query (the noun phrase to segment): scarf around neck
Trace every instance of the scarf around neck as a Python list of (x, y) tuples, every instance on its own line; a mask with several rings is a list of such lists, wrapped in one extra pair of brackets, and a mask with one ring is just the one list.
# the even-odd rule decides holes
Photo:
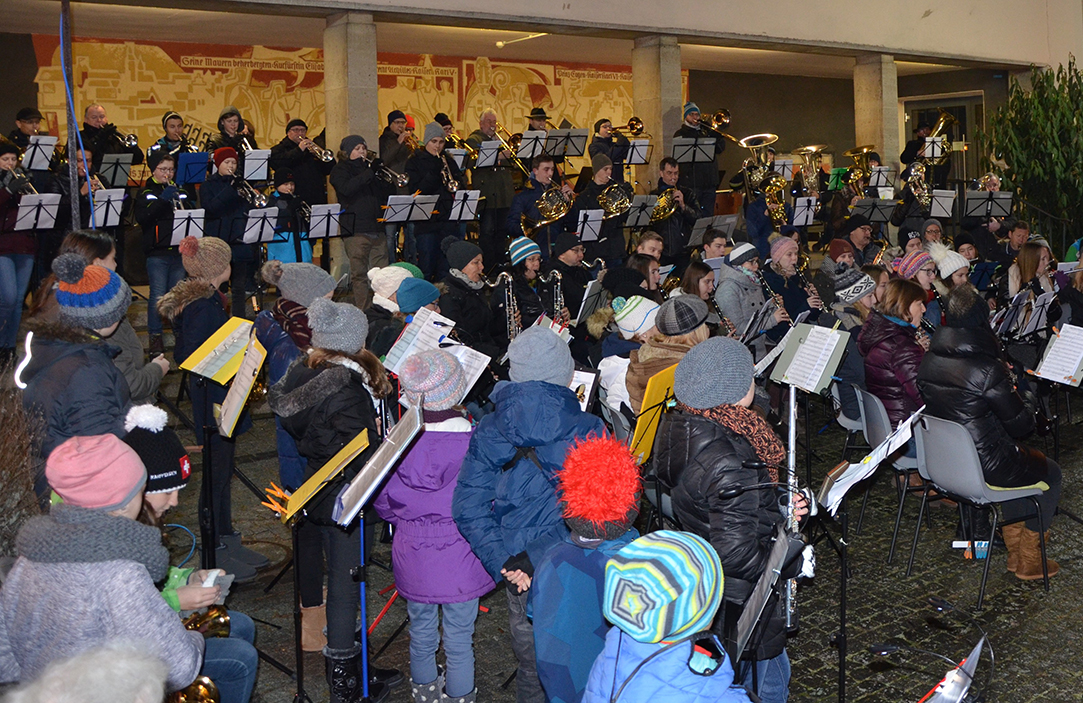
[(450, 269), (450, 274), (455, 278), (471, 289), (474, 290), (480, 290), (485, 285), (483, 281), (478, 281), (476, 282), (469, 279), (461, 270), (455, 269)]
[(299, 349), (310, 347), (312, 334), (307, 316), (307, 308), (284, 298), (279, 298), (271, 309), (272, 317), (292, 339)]
[(779, 477), (777, 466), (783, 464), (786, 458), (785, 449), (781, 441), (767, 422), (756, 412), (738, 405), (722, 405), (707, 409), (696, 409), (679, 402), (676, 407), (683, 412), (703, 417), (719, 424), (746, 439), (751, 445), (759, 460), (767, 464), (767, 468), (771, 481), (777, 482)]

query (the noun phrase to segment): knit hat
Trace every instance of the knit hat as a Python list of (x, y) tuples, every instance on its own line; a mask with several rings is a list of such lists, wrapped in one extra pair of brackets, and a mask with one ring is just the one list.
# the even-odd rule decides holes
[(295, 182), (294, 173), (288, 169), (279, 169), (274, 172), (273, 182), (275, 189), (288, 182)]
[(609, 156), (601, 152), (597, 152), (592, 158), (591, 163), (592, 169), (595, 174), (605, 167), (611, 167), (613, 163)]
[(913, 279), (920, 268), (932, 261), (932, 257), (924, 250), (919, 250), (910, 253), (901, 259), (895, 268), (896, 272), (903, 278), (908, 279)]
[(449, 264), (450, 268), (461, 271), (466, 266), (475, 258), (483, 252), (477, 245), (452, 235), (450, 235), (442, 240), (441, 244), (441, 248)]
[(872, 151), (867, 153), (867, 161), (873, 162), (874, 161), (878, 163), (882, 163), (881, 155), (877, 152)]
[(594, 133), (596, 134), (600, 131), (601, 126), (607, 123), (611, 123), (611, 120), (608, 118), (603, 118), (597, 120), (594, 124)]
[(467, 390), (465, 373), (458, 359), (444, 349), (433, 349), (411, 355), (404, 361), (399, 373), (399, 381), (406, 399), (415, 404), (423, 395), (424, 409), (434, 411), (447, 410), (460, 403)]
[(435, 122), (444, 127), (448, 126), (452, 126), (452, 122), (447, 114), (441, 112), (436, 114), (433, 118)]
[(854, 249), (850, 242), (844, 239), (836, 239), (831, 240), (828, 250), (828, 256), (833, 261), (838, 262), (839, 258), (846, 254), (854, 255)]
[(706, 302), (696, 296), (690, 295), (681, 295), (669, 299), (661, 305), (656, 316), (655, 323), (660, 333), (670, 337), (682, 335), (690, 333), (705, 323), (708, 316), (708, 308)]
[(14, 154), (19, 155), (22, 153), (20, 148), (16, 144), (2, 139), (0, 142), (0, 156), (7, 154)]
[(397, 292), (402, 282), (412, 276), (409, 271), (402, 267), (389, 266), (380, 268), (373, 268), (368, 271), (368, 276), (372, 289), (376, 294), (388, 299)]
[(346, 354), (355, 354), (364, 348), (368, 330), (368, 320), (364, 313), (351, 303), (337, 303), (325, 298), (316, 298), (308, 308), (307, 313), (310, 328), (312, 332), (312, 347), (342, 352)]
[(921, 240), (921, 233), (911, 228), (900, 228), (898, 235), (898, 242), (900, 247), (904, 249), (909, 241), (916, 239)]
[(57, 278), (56, 295), (60, 316), (63, 321), (74, 326), (92, 330), (101, 330), (109, 327), (123, 319), (130, 305), (132, 296), (129, 286), (115, 272), (100, 266), (88, 265), (83, 257), (74, 253), (65, 253), (53, 260), (52, 269)]
[(606, 290), (615, 295), (618, 288), (631, 286), (638, 287), (646, 280), (642, 273), (638, 270), (625, 267), (619, 267), (612, 269), (607, 269), (601, 283), (602, 287)]
[(70, 506), (111, 511), (124, 507), (143, 490), (147, 479), (147, 472), (137, 453), (114, 434), (91, 436), (75, 436), (68, 439), (50, 453), (46, 461), (45, 474), (49, 486)]
[(235, 160), (238, 159), (237, 151), (231, 147), (222, 147), (217, 149), (213, 153), (213, 160), (216, 168), (220, 167), (225, 160), (231, 158)]
[(307, 125), (303, 120), (298, 118), (295, 118), (290, 120), (287, 124), (285, 130), (287, 134), (292, 128), (299, 126), (304, 127), (307, 131), (308, 127)]
[(407, 130), (412, 131), (415, 129), (415, 122), (413, 116), (408, 114), (405, 115), (406, 125)]
[(222, 273), (230, 265), (231, 255), (230, 246), (223, 240), (216, 237), (206, 237), (198, 238), (190, 236), (184, 238), (179, 245), (184, 270), (192, 277), (207, 280), (213, 279)]
[(348, 135), (341, 140), (339, 149), (343, 153), (349, 156), (358, 145), (365, 145), (367, 148), (367, 143), (363, 137), (359, 135)]
[(964, 328), (989, 330), (989, 306), (973, 286), (965, 285), (954, 288), (948, 296), (946, 304), (945, 321), (947, 326), (955, 328)]
[(423, 279), (426, 277), (418, 266), (408, 262), (397, 262), (390, 265), (393, 267), (397, 267), (402, 268), (410, 272), (410, 273), (414, 278)]
[(734, 339), (726, 337), (713, 337), (695, 346), (680, 360), (675, 371), (673, 391), (678, 401), (696, 409), (708, 409), (723, 405), (735, 405), (748, 394), (753, 378), (753, 358), (747, 347)]
[(759, 257), (759, 251), (753, 244), (746, 242), (735, 245), (725, 259), (730, 266), (735, 268), (755, 258)]
[(406, 119), (406, 115), (403, 111), (396, 109), (388, 113), (387, 118), (388, 125), (399, 119)]
[(282, 297), (307, 309), (316, 298), (323, 297), (335, 290), (337, 286), (336, 280), (320, 267), (310, 263), (283, 263), (277, 260), (269, 260), (261, 268), (261, 277), (268, 283), (275, 286)]
[(573, 232), (561, 232), (557, 237), (550, 251), (550, 257), (555, 258), (575, 247), (580, 245), (579, 236)]
[(191, 466), (188, 454), (176, 433), (166, 425), (168, 416), (165, 411), (151, 404), (132, 406), (125, 419), (126, 436), (123, 441), (135, 451), (146, 468), (147, 474), (145, 494), (166, 493), (182, 489), (187, 485), (191, 472)]
[(954, 272), (962, 268), (969, 268), (969, 261), (963, 256), (957, 252), (950, 249), (941, 242), (938, 241), (929, 243), (928, 250), (930, 255), (936, 263), (939, 272), (940, 278), (946, 280), (950, 278)]
[(855, 214), (847, 218), (843, 224), (841, 234), (842, 237), (847, 237), (858, 228), (871, 225), (870, 221), (864, 216), (859, 214)]
[(943, 228), (939, 220), (933, 218), (929, 218), (924, 221), (921, 226), (920, 230), (923, 238), (926, 231), (929, 227), (934, 225), (943, 230)]
[(845, 266), (835, 274), (835, 286), (834, 290), (836, 299), (843, 303), (854, 303), (876, 289), (876, 282), (867, 274), (863, 273), (860, 269)]
[(401, 312), (406, 313), (414, 313), (426, 306), (437, 301), (440, 297), (440, 293), (436, 286), (425, 280), (412, 277), (408, 277), (400, 283), (396, 297), (396, 301)]
[(786, 254), (791, 251), (798, 251), (799, 248), (797, 244), (791, 237), (781, 236), (774, 240), (771, 246), (770, 253), (772, 261), (777, 261)]
[(968, 244), (977, 248), (976, 240), (970, 233), (962, 232), (957, 235), (954, 239), (954, 247), (957, 252), (961, 246)]
[(718, 554), (710, 544), (700, 537), (691, 533), (663, 530), (646, 534), (627, 545), (606, 562), (603, 604), (603, 615), (636, 641), (648, 643), (677, 639), (709, 628), (722, 599), (723, 587), (723, 573)]
[(692, 112), (701, 112), (700, 109), (696, 103), (691, 101), (689, 101), (684, 104), (682, 118), (686, 118)]
[(638, 295), (634, 295), (627, 298), (618, 297), (613, 300), (612, 307), (615, 313), (614, 319), (623, 338), (631, 339), (637, 334), (645, 332), (655, 326), (655, 320), (660, 306), (648, 298)]
[(525, 236), (514, 239), (509, 246), (509, 255), (511, 264), (514, 265), (524, 261), (532, 255), (541, 255), (541, 248), (531, 239)]
[(163, 149), (159, 148), (150, 151), (146, 158), (146, 166), (149, 171), (153, 172), (163, 160), (168, 158), (173, 160), (175, 165), (177, 159), (165, 153)]
[(36, 107), (26, 107), (19, 110), (16, 115), (15, 120), (22, 121), (40, 120), (44, 119), (42, 114)]
[(426, 124), (424, 131), (424, 137), (422, 141), (422, 145), (426, 144), (433, 139), (445, 139), (445, 134), (443, 128), (440, 124), (434, 121)]
[(589, 540), (610, 540), (618, 538), (630, 529), (639, 512), (638, 505), (641, 488), (640, 470), (627, 444), (607, 435), (575, 440), (557, 474), (557, 488), (562, 514), (567, 525), (574, 534)]
[(171, 119), (183, 119), (181, 115), (175, 111), (169, 110), (162, 116), (161, 122), (163, 129), (166, 127), (167, 122)]
[(573, 380), (574, 363), (567, 343), (550, 328), (534, 326), (527, 329), (516, 336), (509, 345), (507, 354), (509, 361), (509, 378), (514, 382), (542, 381), (565, 387)]

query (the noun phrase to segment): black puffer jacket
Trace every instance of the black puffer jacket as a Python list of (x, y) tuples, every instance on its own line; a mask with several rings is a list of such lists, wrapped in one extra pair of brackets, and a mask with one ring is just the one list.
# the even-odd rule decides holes
[(455, 333), (463, 343), (493, 358), (494, 362), (502, 356), (508, 342), (501, 343), (492, 336), (493, 315), (488, 302), (485, 287), (474, 290), (454, 274), (450, 274), (443, 280), (447, 290), (441, 296), (439, 302), (441, 314), (456, 322)]
[(344, 233), (361, 234), (383, 234), (385, 225), (377, 220), (383, 215), (381, 207), (392, 192), (392, 187), (377, 176), (365, 159), (352, 159), (339, 162), (335, 164), (330, 174), (330, 182), (335, 191), (338, 202), (343, 206), (345, 212), (342, 217)]
[[(722, 499), (719, 494), (724, 489), (770, 482), (767, 469), (752, 469), (741, 466), (744, 461), (759, 461), (749, 441), (720, 424), (705, 418), (676, 411), (663, 416), (654, 444), (653, 461), (658, 478), (671, 494), (675, 513), (683, 528), (708, 540), (719, 554), (725, 576), (724, 593), (724, 631), (727, 640), (731, 639), (740, 611), (764, 569), (772, 548), (775, 526), (783, 520), (779, 508), (779, 494), (770, 490), (754, 490), (733, 498)], [(758, 661), (776, 656), (785, 649), (785, 619), (778, 602), (768, 605), (755, 656)]]
[(285, 170), (291, 172), (295, 183), (295, 196), (309, 205), (323, 204), (327, 203), (326, 179), (335, 165), (335, 161), (325, 162), (318, 159), (308, 150), (303, 151), (287, 136), (271, 149), (269, 164), (273, 171)]
[(956, 328), (941, 326), (936, 332), (918, 370), (917, 382), (930, 415), (958, 423), (966, 427), (974, 442), (988, 483), (995, 486), (1014, 487), (1029, 485), (1045, 478), (1047, 462), (1041, 453), (1026, 447), (1014, 440), (1033, 432), (1034, 417), (1024, 404), (1001, 357), (1000, 345), (991, 330)]

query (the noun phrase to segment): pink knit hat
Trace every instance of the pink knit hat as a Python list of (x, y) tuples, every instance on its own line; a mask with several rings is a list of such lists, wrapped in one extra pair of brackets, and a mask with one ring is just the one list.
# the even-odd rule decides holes
[(69, 506), (110, 511), (122, 508), (143, 490), (147, 479), (145, 467), (135, 451), (114, 434), (93, 436), (78, 436), (70, 438), (52, 451), (46, 462), (45, 474), (49, 485)]
[(419, 397), (424, 396), (424, 409), (437, 411), (450, 409), (460, 402), (467, 389), (465, 373), (458, 359), (445, 350), (435, 349), (415, 354), (407, 358), (400, 371), (399, 380), (406, 398), (415, 403)]
[(771, 245), (770, 254), (772, 261), (776, 262), (783, 256), (791, 250), (798, 251), (798, 245), (790, 236), (780, 236), (774, 240)]
[(909, 253), (899, 261), (895, 267), (896, 272), (903, 278), (908, 279), (913, 279), (922, 266), (933, 261), (931, 256), (925, 250), (919, 250)]

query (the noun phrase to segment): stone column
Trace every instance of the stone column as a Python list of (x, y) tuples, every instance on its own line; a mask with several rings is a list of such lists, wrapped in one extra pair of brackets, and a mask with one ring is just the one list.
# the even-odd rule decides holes
[[(671, 151), (672, 135), (679, 128), (682, 121), (682, 100), (681, 49), (676, 37), (652, 35), (635, 38), (632, 53), (632, 69), (634, 113), (644, 122), (645, 130), (653, 135), (652, 142), (654, 146), (651, 164), (637, 167), (634, 176), (644, 190), (648, 181), (653, 186), (658, 176), (658, 162)], [(613, 115), (614, 124), (622, 122), (631, 116)]]
[[(376, 28), (371, 13), (345, 12), (327, 17), (324, 35), (324, 74), (326, 146), (336, 153), (343, 137), (349, 134), (360, 134), (365, 138), (370, 150), (378, 150), (378, 140), (381, 126), (377, 96), (377, 57)], [(338, 276), (345, 270), (346, 259), (340, 238), (331, 239), (332, 274)], [(334, 189), (329, 187), (329, 196), (334, 200)]]
[(881, 54), (867, 54), (858, 57), (854, 68), (855, 146), (874, 144), (883, 161), (883, 165), (898, 167), (901, 150), (898, 122), (898, 98), (897, 71), (893, 56)]

